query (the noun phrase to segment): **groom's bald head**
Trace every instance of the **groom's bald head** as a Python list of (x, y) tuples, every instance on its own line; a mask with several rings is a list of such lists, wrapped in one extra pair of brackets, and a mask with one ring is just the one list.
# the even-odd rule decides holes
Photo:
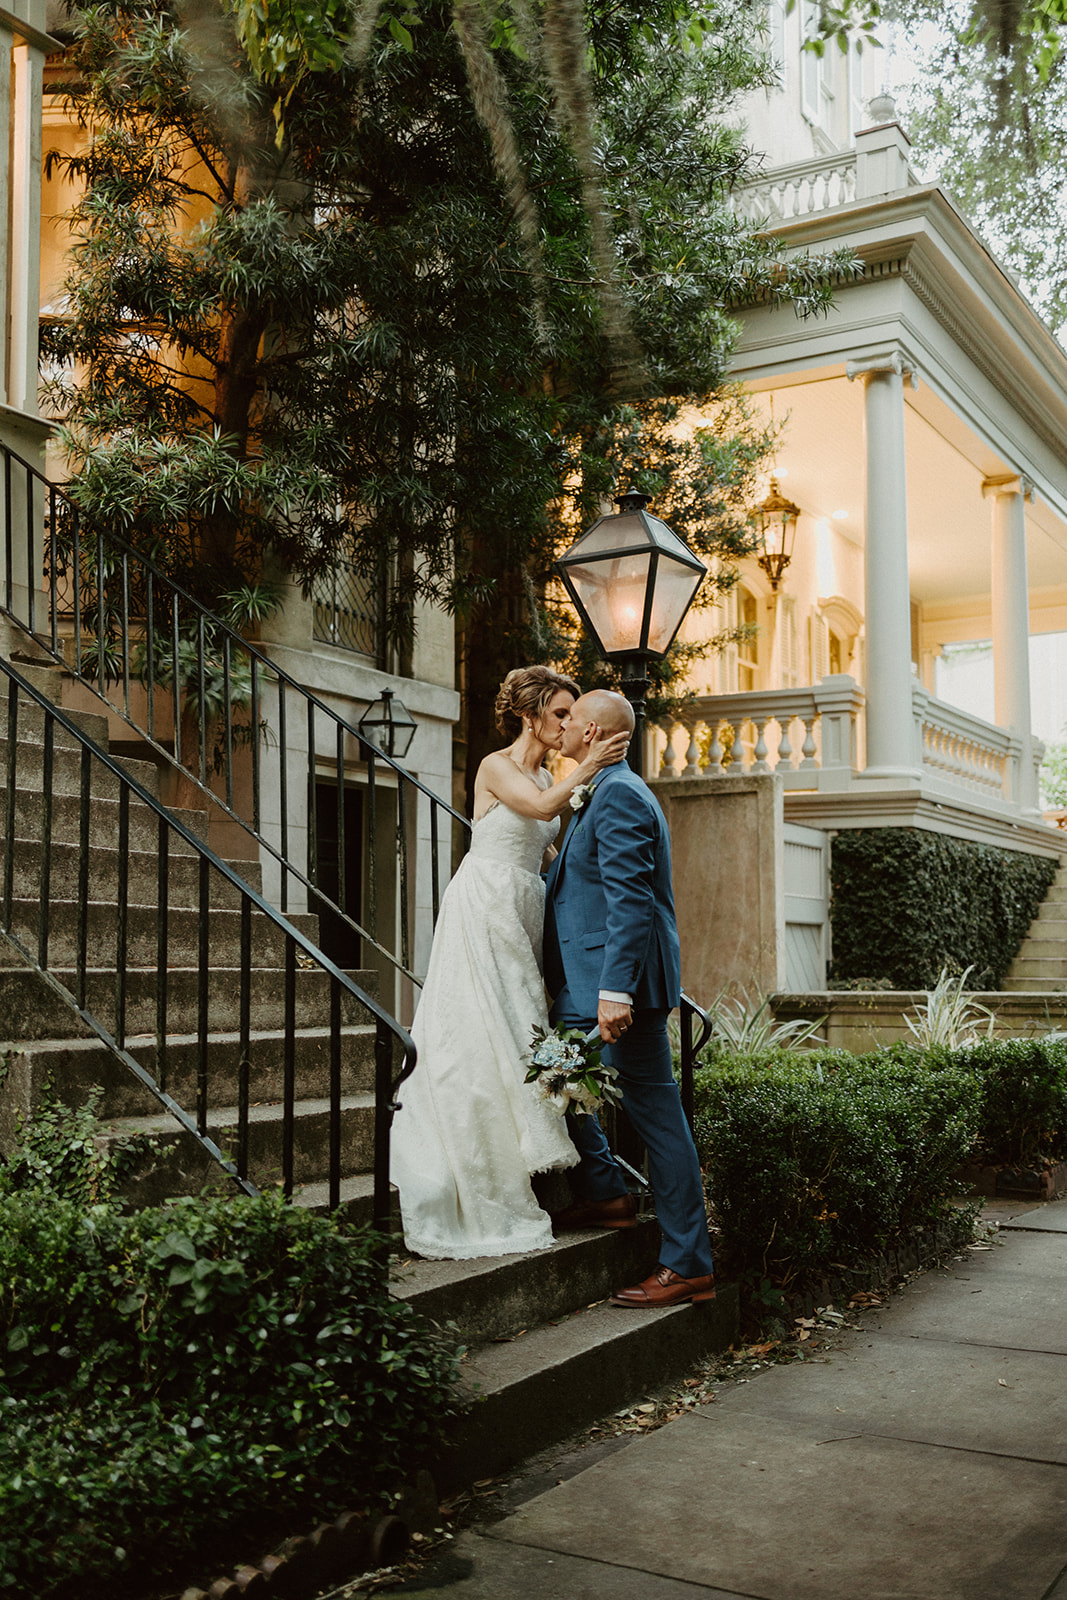
[(620, 694), (607, 690), (593, 690), (581, 696), (572, 706), (563, 737), (562, 752), (568, 758), (580, 761), (590, 743), (599, 736), (606, 737), (616, 733), (632, 734), (635, 726), (633, 711), (628, 701)]
[(593, 690), (581, 696), (571, 709), (571, 720), (580, 723), (584, 730), (590, 724), (596, 724), (605, 736), (620, 732), (632, 733), (636, 724), (631, 704), (621, 694), (607, 690)]

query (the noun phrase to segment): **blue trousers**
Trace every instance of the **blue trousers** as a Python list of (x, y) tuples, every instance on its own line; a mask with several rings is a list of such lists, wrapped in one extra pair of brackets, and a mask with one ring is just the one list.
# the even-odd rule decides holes
[[(630, 1027), (616, 1044), (604, 1048), (603, 1061), (617, 1069), (623, 1107), (647, 1150), (650, 1175), (662, 1237), (660, 1264), (690, 1279), (713, 1272), (699, 1161), (673, 1076), (666, 1010), (636, 1010)], [(580, 1198), (596, 1200), (610, 1199), (627, 1192), (622, 1170), (614, 1159), (597, 1117), (568, 1116), (568, 1129), (581, 1158), (573, 1173)], [(589, 1030), (594, 1020), (557, 1015), (553, 1010), (553, 1021)]]

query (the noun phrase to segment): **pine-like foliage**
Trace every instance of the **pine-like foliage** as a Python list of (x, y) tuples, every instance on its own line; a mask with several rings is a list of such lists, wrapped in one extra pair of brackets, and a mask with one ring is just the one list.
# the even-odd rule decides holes
[[(337, 52), (326, 69), (256, 77), (229, 13), (211, 1), (107, 0), (77, 15), (67, 99), (86, 130), (85, 152), (64, 162), (86, 187), (71, 219), (74, 243), (64, 311), (43, 326), (50, 398), (71, 463), (74, 493), (91, 520), (122, 530), (213, 600), (282, 567), (307, 583), (343, 554), (370, 573), (391, 575), (393, 637), (409, 637), (417, 598), (456, 608), (465, 624), (470, 690), (536, 651), (550, 561), (611, 492), (635, 479), (693, 546), (728, 563), (751, 542), (746, 515), (767, 441), (723, 379), (736, 329), (729, 307), (755, 295), (792, 298), (803, 313), (824, 307), (843, 259), (781, 263), (773, 243), (733, 217), (727, 199), (751, 159), (722, 118), (736, 92), (760, 82), (765, 69), (745, 4), (722, 0), (699, 28), (673, 12), (603, 5), (590, 11), (583, 76), (596, 100), (597, 148), (584, 156), (568, 141), (568, 120), (515, 20), (461, 40), (439, 0), (404, 18), (382, 12), (359, 68)], [(511, 204), (497, 177), (502, 137), (523, 162)], [(622, 310), (613, 324), (597, 230), (609, 241)], [(469, 75), (478, 39), (491, 56), (491, 106)], [(606, 214), (593, 227), (587, 161), (595, 160)], [(633, 339), (633, 369), (620, 377), (619, 329)], [(703, 432), (678, 425), (701, 406)]]

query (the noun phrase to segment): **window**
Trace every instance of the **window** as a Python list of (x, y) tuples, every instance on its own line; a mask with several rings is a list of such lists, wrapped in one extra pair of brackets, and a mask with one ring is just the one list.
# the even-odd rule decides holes
[(312, 591), (313, 609), (313, 635), (315, 639), (370, 657), (378, 662), (381, 656), (383, 591), (380, 581), (365, 574), (343, 559), (338, 560), (331, 572), (315, 580)]

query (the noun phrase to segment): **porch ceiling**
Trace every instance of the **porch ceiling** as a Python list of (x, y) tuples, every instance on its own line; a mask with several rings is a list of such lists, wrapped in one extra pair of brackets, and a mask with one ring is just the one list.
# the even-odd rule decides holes
[[(1013, 470), (927, 385), (921, 382), (917, 390), (905, 387), (910, 571), (913, 598), (925, 606), (940, 606), (990, 594), (990, 504), (982, 497), (982, 478), (1008, 474)], [(839, 534), (861, 548), (864, 540), (864, 484), (863, 385), (846, 379), (840, 368), (750, 384), (765, 417), (771, 415), (783, 425), (777, 458), (782, 490), (807, 513), (798, 530), (798, 543), (812, 525), (806, 519), (827, 519)], [(1039, 500), (1026, 506), (1030, 592), (1067, 584), (1067, 527), (1048, 504)]]

